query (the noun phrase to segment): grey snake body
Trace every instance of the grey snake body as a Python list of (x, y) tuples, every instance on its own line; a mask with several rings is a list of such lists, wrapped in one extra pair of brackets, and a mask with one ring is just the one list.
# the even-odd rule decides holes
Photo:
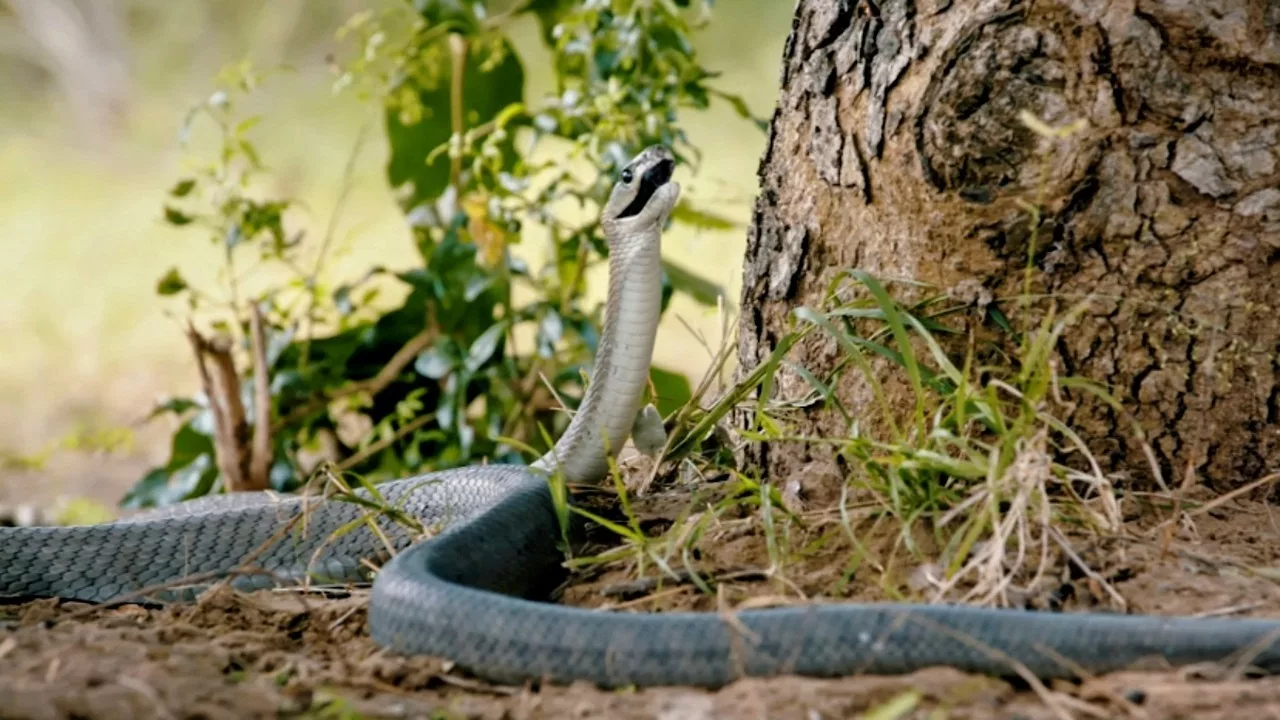
[[(375, 577), (369, 609), (369, 628), (375, 642), (394, 651), (447, 658), (483, 677), (507, 682), (585, 680), (602, 685), (687, 685), (718, 687), (740, 677), (794, 674), (819, 677), (897, 673), (941, 665), (996, 675), (1013, 675), (1021, 667), (1043, 678), (1113, 671), (1153, 656), (1174, 665), (1232, 660), (1244, 652), (1253, 667), (1280, 671), (1280, 621), (1137, 616), (1099, 613), (1056, 613), (935, 605), (883, 604), (817, 604), (730, 613), (622, 613), (567, 607), (540, 601), (562, 577), (561, 529), (546, 475), (555, 469), (571, 482), (598, 482), (625, 441), (641, 404), (658, 320), (661, 289), (660, 232), (680, 193), (670, 176), (674, 158), (658, 145), (639, 154), (625, 170), (603, 211), (602, 224), (610, 243), (610, 275), (605, 327), (588, 391), (569, 428), (549, 454), (530, 467), (503, 465), (472, 466), (384, 483), (378, 489), (385, 499), (426, 524), (446, 524), (440, 535), (415, 543), (405, 527), (384, 519), (377, 524), (397, 552)], [(359, 561), (385, 553), (383, 541), (367, 527), (334, 534), (367, 512), (353, 504), (273, 495), (246, 493), (196, 500), (102, 525), (49, 528), (0, 528), (0, 597), (63, 597), (96, 602), (196, 574), (229, 573), (262, 547), (251, 564), (268, 574), (235, 576), (231, 584), (245, 590), (273, 586), (282, 579), (348, 581), (367, 577)], [(306, 521), (283, 527), (306, 510)]]

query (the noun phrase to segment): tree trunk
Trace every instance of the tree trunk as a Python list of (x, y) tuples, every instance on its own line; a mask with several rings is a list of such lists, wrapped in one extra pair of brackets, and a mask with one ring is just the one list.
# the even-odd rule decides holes
[[(774, 115), (745, 260), (739, 354), (746, 370), (768, 355), (796, 305), (816, 303), (835, 273), (858, 267), (881, 277), (915, 279), (961, 295), (1006, 299), (1023, 294), (1029, 249), (1033, 264), (1031, 293), (1053, 294), (1062, 306), (1093, 297), (1059, 347), (1062, 371), (1108, 385), (1143, 427), (1164, 477), (1178, 483), (1190, 463), (1200, 479), (1221, 490), (1280, 469), (1280, 388), (1278, 384), (1280, 257), (1280, 0), (800, 0), (784, 52), (780, 100)], [(1129, 422), (1101, 403), (1082, 403), (1069, 419), (1105, 463), (1139, 482), (1153, 474)], [(817, 448), (757, 449), (754, 460), (778, 480), (817, 458)], [(1055, 127), (1084, 119), (1088, 127), (1063, 140), (1048, 141), (1019, 122), (1023, 109)], [(811, 369), (830, 369), (835, 347), (813, 335), (791, 357)], [(803, 431), (844, 433), (833, 413), (816, 410), (805, 417)], [(853, 378), (835, 388), (847, 408), (867, 407)], [(1031, 221), (1024, 202), (1038, 202), (1043, 211), (1036, 247), (1029, 248)], [(780, 395), (794, 394), (802, 380), (783, 372), (774, 387)]]

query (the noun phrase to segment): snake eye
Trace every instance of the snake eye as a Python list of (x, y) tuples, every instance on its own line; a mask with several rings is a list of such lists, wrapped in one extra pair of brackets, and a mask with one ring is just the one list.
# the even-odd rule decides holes
[(629, 184), (633, 181), (634, 177), (633, 171), (629, 168), (627, 168), (622, 171), (621, 176), (621, 181), (625, 184)]

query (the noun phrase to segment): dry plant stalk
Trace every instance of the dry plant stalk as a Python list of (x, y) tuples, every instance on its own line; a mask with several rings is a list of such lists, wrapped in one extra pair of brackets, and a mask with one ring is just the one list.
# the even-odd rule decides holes
[(209, 401), (214, 423), (215, 458), (228, 492), (267, 490), (271, 453), (271, 428), (265, 418), (269, 416), (270, 401), (266, 375), (265, 350), (260, 312), (255, 304), (251, 318), (254, 362), (256, 366), (255, 391), (256, 418), (251, 431), (240, 395), (240, 380), (233, 355), (231, 340), (223, 336), (205, 338), (189, 322), (187, 336), (194, 352), (203, 390)]
[[(1019, 440), (1014, 460), (1001, 476), (990, 481), (944, 517), (942, 525), (966, 510), (983, 512), (975, 506), (992, 503), (993, 493), (1008, 503), (1008, 509), (998, 514), (988, 540), (982, 544), (953, 576), (935, 585), (933, 601), (940, 602), (965, 581), (972, 584), (957, 602), (1009, 606), (1011, 589), (1028, 590), (1036, 587), (1050, 568), (1050, 543), (1057, 545), (1061, 551), (1106, 592), (1118, 608), (1125, 609), (1126, 603), (1113, 587), (1071, 549), (1068, 539), (1054, 528), (1050, 499), (1050, 485), (1056, 483), (1047, 449), (1048, 429), (1047, 425), (1030, 438)], [(1077, 509), (1085, 514), (1096, 527), (1112, 531), (1118, 530), (1120, 520), (1110, 485), (1098, 471), (1098, 475), (1069, 472), (1066, 482), (1082, 482), (1092, 485), (1098, 496), (1093, 501), (1103, 506), (1101, 512), (1089, 508), (1086, 499), (1077, 497)], [(1025, 569), (1033, 552), (1036, 556), (1034, 573), (1025, 586), (1017, 587), (1013, 583), (1019, 571)]]
[(258, 303), (251, 303), (250, 308), (251, 344), (254, 367), (254, 401), (255, 411), (252, 441), (248, 466), (249, 485), (257, 489), (267, 489), (272, 456), (272, 434), (270, 422), (270, 392), (266, 353), (266, 344), (263, 317)]

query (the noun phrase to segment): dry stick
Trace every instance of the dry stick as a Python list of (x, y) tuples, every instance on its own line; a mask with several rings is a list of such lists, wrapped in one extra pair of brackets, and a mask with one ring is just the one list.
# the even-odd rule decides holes
[[(464, 129), (463, 105), (463, 86), (468, 48), (467, 38), (459, 33), (450, 33), (449, 42), (452, 64), (450, 95), (452, 137), (449, 143), (461, 142)], [(461, 147), (451, 147), (449, 153), (451, 161), (450, 180), (456, 191), (461, 195)]]
[(728, 600), (724, 595), (725, 585), (716, 585), (717, 616), (731, 629), (730, 637), (730, 655), (738, 677), (747, 677), (744, 653), (746, 649), (744, 642), (748, 642), (753, 646), (758, 646), (761, 639), (759, 635), (746, 626), (738, 616), (734, 608), (730, 607)]
[(269, 485), (269, 473), (272, 457), (272, 434), (270, 424), (271, 401), (265, 339), (264, 322), (259, 304), (255, 302), (250, 305), (251, 346), (254, 370), (254, 405), (255, 415), (249, 463), (248, 484), (253, 489), (266, 489)]
[[(1083, 681), (1097, 680), (1097, 676), (1087, 671), (1080, 665), (1049, 647), (1037, 643), (1036, 648), (1051, 659), (1075, 673)], [(1104, 684), (1098, 684), (1099, 693), (1125, 709), (1130, 716), (1142, 719), (1149, 718), (1145, 710)], [(1084, 703), (1087, 712), (1096, 716), (1107, 717), (1106, 715), (1096, 715), (1097, 709), (1082, 698), (1073, 698), (1068, 695), (1058, 694), (1059, 699), (1071, 698), (1075, 702)]]
[(614, 611), (628, 609), (636, 606), (688, 592), (694, 586), (686, 584), (680, 584), (662, 591), (646, 595), (630, 600), (611, 605), (607, 605), (600, 608), (603, 611)]
[(1198, 507), (1188, 511), (1185, 515), (1189, 517), (1205, 513), (1222, 505), (1265, 484), (1273, 483), (1280, 478), (1280, 473), (1274, 473), (1218, 497)]
[(1271, 645), (1280, 639), (1280, 631), (1273, 631), (1260, 637), (1247, 647), (1239, 651), (1237, 659), (1231, 667), (1227, 668), (1227, 674), (1224, 679), (1231, 681), (1238, 681), (1243, 674), (1249, 669), (1253, 660), (1263, 653)]
[[(969, 635), (923, 617), (913, 615), (909, 613), (899, 614), (900, 620), (918, 623), (968, 646), (991, 659), (1002, 662), (1032, 688), (1033, 692), (1047, 705), (1050, 710), (1062, 720), (1072, 720), (1071, 716), (1061, 707), (1060, 700), (1026, 665), (1004, 652), (990, 646)], [(1041, 652), (1049, 649), (1040, 647)]]
[[(336, 232), (339, 216), (354, 185), (353, 179), (359, 154), (367, 138), (370, 125), (367, 121), (361, 127), (356, 140), (347, 158), (343, 173), (341, 189), (330, 216), (312, 272), (308, 276), (306, 286), (313, 288), (317, 286), (317, 282)], [(316, 295), (312, 294), (306, 316), (309, 320), (312, 316)]]
[[(215, 458), (230, 493), (250, 489), (246, 476), (249, 461), (243, 441), (249, 433), (239, 392), (239, 381), (229, 342), (226, 338), (205, 339), (189, 321), (187, 335), (195, 354), (204, 392), (208, 398), (214, 419)], [(212, 373), (205, 360), (211, 358), (213, 365)]]
[(1174, 504), (1172, 514), (1163, 524), (1165, 525), (1159, 553), (1161, 558), (1167, 558), (1169, 549), (1177, 526), (1181, 519), (1183, 499), (1187, 492), (1194, 483), (1195, 473), (1195, 455), (1193, 454), (1188, 457), (1183, 480), (1174, 496)]
[[(648, 577), (626, 582), (611, 584), (601, 589), (600, 594), (608, 596), (620, 596), (653, 591), (660, 585), (670, 584), (679, 585), (692, 582), (694, 572), (687, 570), (676, 571), (676, 577)], [(769, 574), (768, 570), (757, 568), (741, 568), (743, 569), (730, 570), (710, 579), (716, 583), (734, 580), (755, 580), (768, 579)]]
[(1266, 603), (1260, 602), (1247, 603), (1217, 608), (1192, 614), (1191, 617), (1202, 618), (1228, 616), (1250, 611), (1265, 606)]
[(1054, 696), (1056, 701), (1062, 704), (1064, 710), (1072, 709), (1077, 713), (1081, 713), (1090, 717), (1111, 720), (1115, 717), (1104, 709), (1096, 707), (1088, 701), (1074, 697), (1071, 695), (1050, 690)]
[(1127, 603), (1111, 584), (1083, 561), (1074, 551), (1067, 540), (1058, 529), (1050, 526), (1048, 530), (1054, 540), (1062, 548), (1064, 552), (1089, 578), (1093, 580), (1117, 603), (1121, 610), (1127, 610)]
[(315, 308), (319, 295), (315, 290), (318, 286), (318, 280), (334, 238), (341, 213), (353, 188), (356, 162), (368, 135), (370, 122), (362, 124), (355, 142), (347, 158), (342, 177), (342, 184), (332, 210), (311, 272), (306, 274), (304, 286), (312, 289), (302, 319), (306, 324), (305, 340), (302, 345), (301, 357), (304, 364), (309, 360), (315, 325)]

